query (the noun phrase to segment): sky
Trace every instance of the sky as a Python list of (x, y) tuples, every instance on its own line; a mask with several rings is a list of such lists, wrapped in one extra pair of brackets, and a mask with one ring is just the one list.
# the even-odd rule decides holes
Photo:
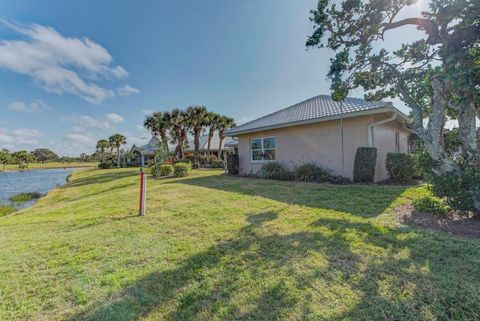
[[(103, 1), (93, 0), (71, 1), (39, 1), (3, 0), (0, 9), (0, 148), (12, 150), (31, 150), (41, 147), (49, 148), (61, 155), (75, 155), (94, 152), (97, 140), (118, 133), (125, 134), (129, 145), (143, 143), (151, 136), (142, 126), (145, 115), (157, 110), (162, 111), (194, 105), (204, 105), (210, 110), (232, 117), (240, 124), (320, 94), (330, 94), (329, 82), (326, 78), (332, 53), (327, 49), (306, 49), (305, 40), (313, 29), (308, 12), (316, 6), (316, 0), (256, 0)], [(414, 27), (394, 32), (385, 46), (390, 47), (419, 33)], [(408, 11), (418, 14), (427, 3), (420, 2)], [(363, 98), (362, 91), (351, 92), (350, 96)], [(396, 104), (404, 113), (409, 110), (396, 100)]]

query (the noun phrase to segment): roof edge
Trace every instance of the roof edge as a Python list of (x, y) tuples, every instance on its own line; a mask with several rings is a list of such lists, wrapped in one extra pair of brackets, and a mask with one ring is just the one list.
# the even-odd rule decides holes
[[(268, 130), (284, 128), (303, 125), (310, 124), (339, 119), (341, 118), (341, 115), (335, 115), (331, 116), (292, 122), (270, 126), (261, 127), (234, 132), (235, 128), (231, 130), (225, 132), (225, 135), (229, 137), (233, 137), (244, 134), (258, 132)], [(395, 113), (406, 122), (411, 123), (411, 119), (406, 115), (398, 109), (390, 102), (386, 102), (385, 106), (373, 109), (366, 110), (344, 114), (342, 118), (350, 118), (375, 114), (391, 111)]]

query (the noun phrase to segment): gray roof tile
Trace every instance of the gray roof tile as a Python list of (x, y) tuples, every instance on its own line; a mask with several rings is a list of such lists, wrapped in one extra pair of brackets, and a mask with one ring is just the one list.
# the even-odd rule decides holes
[[(261, 130), (279, 126), (292, 125), (307, 121), (321, 120), (323, 118), (335, 117), (341, 114), (340, 103), (335, 101), (329, 95), (320, 95), (262, 117), (226, 131), (227, 135), (232, 136), (239, 133)], [(382, 101), (374, 102), (370, 102), (363, 99), (355, 98), (346, 98), (343, 103), (343, 113), (346, 114), (387, 107), (393, 107), (391, 103)]]

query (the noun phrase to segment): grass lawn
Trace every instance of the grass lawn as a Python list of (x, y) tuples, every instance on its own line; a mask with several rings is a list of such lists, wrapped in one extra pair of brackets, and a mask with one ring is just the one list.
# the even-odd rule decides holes
[[(69, 163), (57, 162), (50, 162), (46, 163), (30, 163), (28, 169), (43, 169), (66, 168), (76, 168), (91, 167), (95, 167), (99, 164), (95, 162), (73, 162)], [(18, 165), (19, 164), (8, 164), (5, 169), (8, 171), (9, 170), (19, 170)], [(3, 165), (0, 165), (0, 172), (3, 171)]]
[(385, 186), (334, 186), (260, 180), (224, 176), (218, 171), (195, 171), (193, 176), (179, 179), (148, 180), (147, 217), (137, 217), (138, 195), (138, 169), (109, 170), (88, 169), (74, 174), (70, 183), (53, 191), (29, 209), (0, 218), (0, 320), (330, 320), (480, 320), (480, 242), (442, 233), (397, 225), (391, 208), (427, 193), (425, 187)]

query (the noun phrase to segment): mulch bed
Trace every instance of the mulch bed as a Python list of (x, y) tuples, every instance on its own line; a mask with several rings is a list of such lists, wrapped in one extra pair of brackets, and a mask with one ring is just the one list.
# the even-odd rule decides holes
[(417, 212), (412, 205), (408, 204), (409, 205), (401, 205), (395, 208), (398, 220), (402, 223), (409, 225), (412, 225), (439, 230), (465, 237), (476, 239), (480, 239), (480, 218), (476, 217), (473, 218), (456, 216), (442, 217), (436, 216), (429, 213)]

